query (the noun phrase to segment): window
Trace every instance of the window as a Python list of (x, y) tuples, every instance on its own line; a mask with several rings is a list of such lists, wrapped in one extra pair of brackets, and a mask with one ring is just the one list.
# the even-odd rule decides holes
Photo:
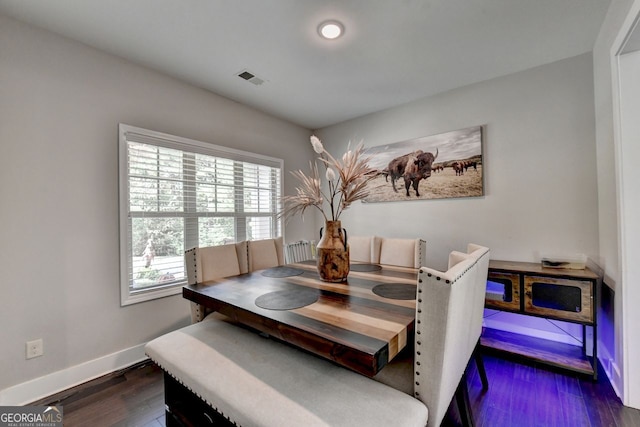
[(119, 153), (120, 183), (120, 220), (121, 304), (125, 305), (179, 293), (186, 282), (184, 251), (192, 247), (218, 245), (239, 241), (271, 238), (281, 235), (282, 221), (277, 217), (280, 207), (282, 160), (218, 146), (120, 124)]

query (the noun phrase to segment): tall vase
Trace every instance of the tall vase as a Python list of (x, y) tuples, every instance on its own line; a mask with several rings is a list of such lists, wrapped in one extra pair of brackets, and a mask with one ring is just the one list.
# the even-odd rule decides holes
[(349, 248), (347, 244), (347, 234), (345, 229), (341, 228), (341, 221), (326, 221), (324, 228), (320, 230), (320, 239), (317, 245), (317, 267), (320, 278), (325, 281), (332, 282), (339, 282), (346, 281), (349, 271)]

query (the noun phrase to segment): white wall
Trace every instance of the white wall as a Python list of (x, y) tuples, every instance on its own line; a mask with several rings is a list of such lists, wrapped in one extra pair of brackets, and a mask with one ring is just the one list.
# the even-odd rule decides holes
[(484, 148), (485, 197), (475, 198), (367, 204), (357, 204), (345, 212), (341, 222), (351, 235), (371, 235), (424, 238), (427, 242), (427, 263), (445, 269), (448, 252), (454, 249), (465, 249), (467, 241), (490, 246), (493, 259), (539, 261), (541, 253), (584, 253), (593, 258), (598, 257), (598, 204), (594, 129), (592, 58), (589, 53), (518, 73), (465, 87), (323, 129), (316, 132), (334, 155), (343, 153), (348, 141), (364, 141), (366, 146), (375, 146), (477, 125), (485, 125)]
[[(71, 41), (0, 16), (0, 326), (0, 394), (8, 387), (57, 372), (68, 373), (68, 368), (116, 353), (111, 359), (118, 364), (118, 352), (141, 344), (163, 333), (189, 323), (188, 304), (179, 296), (120, 308), (118, 248), (118, 122), (285, 159), (285, 170), (305, 167), (313, 153), (308, 143), (309, 131), (226, 99)], [(309, 238), (308, 225), (294, 218), (286, 228), (286, 240)], [(25, 361), (25, 341), (44, 338), (44, 357)], [(293, 183), (286, 179), (285, 193), (292, 193)]]
[(619, 269), (619, 257), (617, 197), (615, 153), (613, 129), (612, 81), (610, 49), (634, 0), (615, 0), (611, 4), (601, 28), (593, 50), (594, 64), (594, 94), (595, 102), (597, 163), (598, 176), (600, 253), (598, 263), (605, 271), (605, 280), (610, 287), (615, 288), (620, 276)]

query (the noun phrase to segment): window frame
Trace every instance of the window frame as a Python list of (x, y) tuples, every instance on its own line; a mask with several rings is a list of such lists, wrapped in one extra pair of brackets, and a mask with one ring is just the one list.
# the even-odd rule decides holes
[[(118, 161), (119, 169), (118, 173), (119, 181), (119, 245), (120, 273), (119, 277), (121, 300), (121, 306), (125, 306), (178, 294), (182, 292), (182, 288), (186, 283), (186, 279), (166, 285), (159, 285), (134, 291), (130, 288), (130, 272), (132, 259), (130, 253), (132, 242), (132, 218), (145, 216), (130, 215), (129, 208), (129, 162), (128, 143), (133, 138), (135, 142), (140, 142), (190, 153), (206, 155), (226, 159), (271, 167), (279, 170), (279, 176), (276, 181), (279, 188), (274, 189), (278, 199), (283, 193), (283, 183), (284, 160), (195, 140), (119, 123)], [(283, 220), (277, 215), (280, 205), (280, 200), (275, 200), (276, 212), (267, 214), (256, 212), (244, 212), (244, 207), (240, 210), (236, 207), (233, 212), (196, 214), (196, 222), (198, 217), (233, 216), (236, 220), (236, 230), (246, 229), (244, 222), (240, 225), (238, 220), (249, 217), (262, 216), (273, 218), (275, 222), (273, 234), (282, 235), (284, 231)], [(173, 218), (177, 217), (162, 213), (149, 215), (155, 217), (167, 216)], [(187, 206), (183, 206), (183, 213), (193, 213)], [(196, 182), (194, 173), (192, 184), (195, 188)], [(182, 239), (188, 239), (186, 231)], [(187, 221), (184, 222), (185, 231), (187, 226)], [(236, 191), (244, 187), (236, 187)]]

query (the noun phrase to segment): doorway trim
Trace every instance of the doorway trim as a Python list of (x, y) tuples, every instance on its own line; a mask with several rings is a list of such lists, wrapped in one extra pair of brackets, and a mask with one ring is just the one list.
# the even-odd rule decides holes
[[(633, 304), (639, 301), (633, 301), (630, 297), (630, 280), (627, 267), (633, 260), (627, 260), (628, 253), (625, 236), (626, 225), (628, 219), (625, 214), (625, 203), (623, 191), (625, 180), (625, 172), (622, 166), (623, 144), (621, 98), (621, 82), (620, 75), (621, 69), (620, 60), (624, 47), (637, 25), (640, 18), (640, 0), (634, 0), (621, 27), (610, 49), (610, 59), (612, 87), (613, 132), (615, 171), (615, 177), (617, 190), (618, 234), (619, 269), (622, 286), (617, 290), (621, 293), (619, 300), (622, 306), (622, 320), (621, 335), (623, 390), (622, 397), (624, 405), (640, 408), (640, 391), (631, 388), (631, 384), (640, 377), (640, 367), (632, 362), (631, 343), (640, 340), (639, 336), (634, 336), (631, 315), (638, 308)], [(635, 343), (634, 347), (639, 347), (640, 343)]]

